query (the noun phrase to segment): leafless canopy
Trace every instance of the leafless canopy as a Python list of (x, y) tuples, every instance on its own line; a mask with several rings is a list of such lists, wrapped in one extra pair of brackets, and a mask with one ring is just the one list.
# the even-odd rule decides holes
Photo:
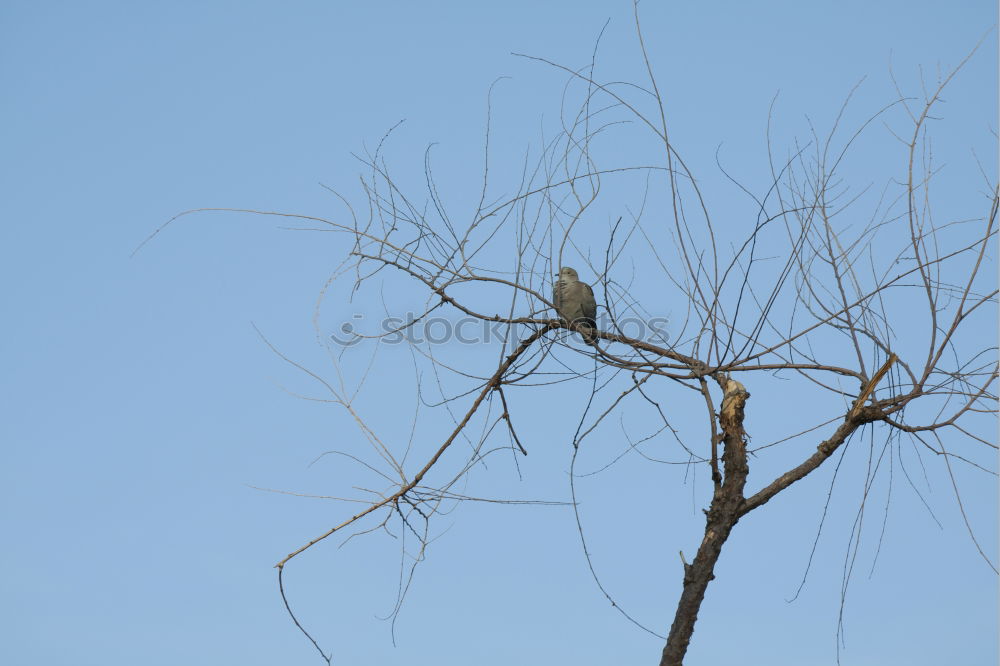
[[(405, 192), (383, 158), (389, 134), (363, 159), (366, 206), (354, 206), (342, 195), (349, 219), (289, 216), (347, 237), (347, 257), (331, 278), (377, 301), (386, 281), (406, 282), (413, 317), (392, 330), (358, 334), (363, 343), (333, 350), (335, 365), (347, 354), (371, 355), (371, 372), (379, 372), (378, 337), (398, 336), (436, 312), (449, 312), (494, 326), (503, 343), (446, 359), (430, 344), (411, 345), (427, 409), (438, 410), (453, 424), (424, 460), (407, 460), (412, 442), (383, 440), (378, 415), (359, 413), (355, 398), (364, 385), (322, 379), (331, 400), (350, 412), (374, 455), (343, 450), (382, 479), (383, 488), (365, 491), (340, 522), (278, 562), (279, 574), (298, 555), (339, 532), (358, 534), (394, 524), (426, 544), (429, 524), (442, 508), (470, 498), (457, 484), (482, 458), (501, 450), (529, 453), (531, 424), (512, 410), (512, 392), (550, 391), (552, 382), (579, 381), (593, 385), (586, 413), (567, 405), (572, 458), (598, 425), (635, 400), (656, 407), (662, 427), (651, 435), (680, 462), (706, 467), (712, 480), (705, 536), (692, 563), (685, 562), (683, 591), (660, 663), (680, 665), (719, 552), (736, 522), (815, 470), (862, 431), (884, 446), (908, 446), (933, 455), (948, 469), (965, 464), (993, 474), (997, 355), (992, 333), (996, 319), (995, 248), (998, 185), (983, 174), (980, 216), (960, 220), (936, 209), (929, 123), (945, 88), (962, 66), (943, 76), (919, 98), (899, 96), (856, 127), (845, 128), (840, 114), (830, 128), (791, 146), (774, 147), (768, 132), (765, 189), (743, 186), (748, 204), (741, 220), (721, 220), (673, 141), (665, 103), (637, 28), (643, 80), (631, 84), (599, 80), (593, 62), (579, 70), (532, 57), (566, 78), (560, 130), (526, 155), (517, 182), (495, 183), (487, 129), (481, 191), (473, 215), (454, 216), (441, 198), (428, 156), (424, 193)], [(580, 335), (556, 317), (550, 300), (553, 275), (567, 263), (591, 277), (601, 313), (597, 347), (580, 344)], [(748, 439), (743, 422), (757, 409), (787, 425), (788, 438), (807, 444), (781, 472), (748, 484)], [(900, 164), (873, 188), (851, 189), (843, 171), (856, 145), (871, 132), (888, 130), (898, 140)], [(654, 386), (698, 398), (704, 414), (701, 433), (674, 428), (680, 416), (651, 395)], [(646, 164), (620, 164), (610, 147), (629, 140), (645, 147)], [(815, 406), (803, 423), (787, 412), (791, 395), (809, 395)], [(637, 337), (624, 322), (669, 316), (669, 325)], [(581, 240), (583, 225), (603, 228), (603, 248)], [(759, 459), (786, 447), (773, 440), (749, 448)], [(651, 294), (670, 292), (670, 312)]]

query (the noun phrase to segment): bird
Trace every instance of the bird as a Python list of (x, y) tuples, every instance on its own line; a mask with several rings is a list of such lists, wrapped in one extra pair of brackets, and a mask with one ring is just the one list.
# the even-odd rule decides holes
[[(590, 285), (579, 281), (577, 270), (565, 266), (560, 268), (558, 279), (553, 286), (553, 302), (560, 317), (567, 323), (582, 324), (596, 331), (596, 316), (597, 306), (593, 291)], [(588, 344), (595, 345), (597, 338), (589, 331), (582, 329), (578, 330)]]

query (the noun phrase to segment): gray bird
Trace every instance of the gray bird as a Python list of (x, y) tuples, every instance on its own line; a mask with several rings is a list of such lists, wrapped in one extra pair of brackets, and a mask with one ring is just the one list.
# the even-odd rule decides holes
[[(597, 306), (593, 291), (590, 285), (579, 281), (577, 270), (570, 267), (562, 267), (553, 289), (553, 301), (560, 317), (568, 323), (573, 322), (584, 325), (596, 330), (596, 316)], [(586, 342), (592, 345), (596, 343), (596, 338), (588, 332), (581, 330), (580, 332)]]

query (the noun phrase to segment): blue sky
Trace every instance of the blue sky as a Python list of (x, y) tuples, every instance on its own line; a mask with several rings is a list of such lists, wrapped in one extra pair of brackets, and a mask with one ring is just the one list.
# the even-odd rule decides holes
[[(311, 323), (317, 296), (347, 248), (343, 237), (283, 230), (273, 219), (223, 213), (183, 217), (130, 259), (136, 245), (172, 215), (194, 207), (239, 207), (342, 218), (346, 211), (320, 183), (341, 189), (360, 205), (356, 158), (402, 118), (387, 154), (402, 183), (419, 194), (425, 146), (433, 141), (441, 191), (457, 212), (476, 203), (488, 86), (502, 75), (493, 97), (498, 185), (518, 172), (520, 155), (558, 115), (563, 76), (512, 51), (582, 67), (607, 19), (601, 64), (609, 78), (642, 79), (628, 2), (293, 2), (7, 2), (0, 4), (0, 269), (4, 312), (0, 495), (4, 535), (0, 662), (11, 664), (280, 664), (322, 662), (288, 620), (277, 593), (273, 564), (350, 513), (349, 505), (264, 492), (250, 486), (326, 495), (349, 494), (358, 470), (319, 454), (358, 444), (351, 422), (333, 407), (295, 398), (315, 388), (266, 348), (254, 324), (283, 352), (313, 369), (326, 363)], [(654, 664), (663, 644), (613, 611), (588, 574), (571, 512), (567, 508), (467, 505), (444, 517), (395, 626), (395, 647), (388, 622), (399, 574), (399, 545), (384, 535), (320, 545), (288, 567), (288, 586), (298, 614), (339, 664)], [(919, 91), (919, 73), (955, 65), (996, 22), (995, 2), (646, 3), (642, 7), (645, 34), (679, 148), (709, 183), (719, 179), (715, 156), (752, 188), (766, 187), (764, 129), (774, 94), (780, 142), (830, 124), (848, 91), (865, 76), (848, 120), (855, 123), (894, 98), (889, 63), (905, 88)], [(913, 493), (896, 492), (878, 562), (872, 567), (875, 537), (867, 537), (846, 606), (843, 664), (996, 664), (997, 580), (970, 543), (945, 474), (935, 465), (926, 482), (937, 525)], [(701, 613), (688, 663), (834, 664), (841, 575), (860, 479), (848, 476), (821, 540), (808, 582), (793, 604), (831, 477), (823, 470), (738, 526)], [(662, 634), (668, 629), (681, 577), (677, 551), (697, 548), (707, 480), (634, 460), (580, 486), (596, 565), (623, 607)], [(996, 182), (997, 48), (995, 29), (949, 91), (936, 150), (944, 163), (943, 204), (966, 216), (961, 181), (977, 178), (973, 150)], [(470, 494), (566, 501), (569, 434), (548, 421), (537, 397), (519, 403), (533, 429), (520, 477), (507, 460), (472, 475)], [(390, 368), (409, 367), (409, 354), (388, 349), (363, 406), (389, 437), (404, 437), (414, 395)], [(997, 562), (996, 477), (962, 472), (963, 497), (982, 545)], [(334, 289), (325, 302), (320, 329), (382, 308)], [(881, 164), (884, 131), (862, 147), (853, 166), (862, 182)], [(449, 426), (441, 414), (426, 415), (429, 440)], [(554, 389), (550, 400), (577, 400), (584, 386)], [(668, 314), (684, 308), (666, 296)]]

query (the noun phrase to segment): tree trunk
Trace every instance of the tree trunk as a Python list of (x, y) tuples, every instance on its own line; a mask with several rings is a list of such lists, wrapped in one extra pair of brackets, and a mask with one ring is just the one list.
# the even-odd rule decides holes
[(713, 515), (714, 507), (709, 514), (704, 538), (692, 564), (684, 564), (684, 574), (683, 589), (659, 666), (681, 666), (692, 635), (699, 610), (709, 583), (714, 577), (714, 567), (721, 553), (722, 547), (739, 517), (728, 515)]
[(740, 383), (733, 380), (725, 379), (719, 382), (723, 385), (725, 395), (719, 415), (724, 445), (722, 460), (725, 474), (722, 482), (716, 484), (711, 505), (707, 513), (705, 535), (692, 564), (684, 563), (683, 589), (659, 666), (681, 666), (693, 633), (695, 622), (709, 583), (714, 577), (714, 569), (724, 544), (742, 514), (744, 499), (743, 493), (748, 473), (743, 424), (745, 402), (750, 395)]

